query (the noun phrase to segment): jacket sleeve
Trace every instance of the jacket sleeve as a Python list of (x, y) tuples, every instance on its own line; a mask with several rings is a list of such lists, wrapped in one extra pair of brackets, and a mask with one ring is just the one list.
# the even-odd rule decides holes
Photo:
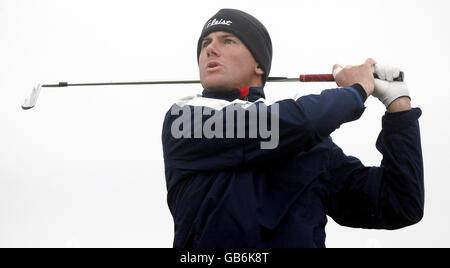
[(353, 227), (376, 229), (396, 229), (417, 223), (422, 219), (424, 206), (424, 189), (423, 166), (419, 126), (418, 119), (422, 113), (418, 107), (409, 111), (395, 114), (386, 114), (382, 120), (383, 128), (377, 140), (377, 149), (382, 153), (383, 157), (380, 167), (365, 167), (358, 159), (344, 154), (341, 149), (333, 143), (330, 158), (330, 184), (326, 209), (329, 216), (342, 225)]
[[(260, 100), (254, 103), (237, 100), (232, 102), (208, 98), (186, 98), (174, 104), (165, 117), (162, 135), (164, 157), (166, 169), (173, 168), (196, 171), (208, 171), (240, 168), (244, 166), (258, 164), (301, 151), (305, 151), (320, 142), (343, 123), (358, 119), (364, 111), (364, 105), (360, 95), (354, 87), (361, 86), (357, 84), (351, 87), (324, 90), (320, 95), (310, 95), (295, 99), (288, 99), (269, 104)], [(270, 137), (263, 130), (269, 130), (273, 133)]]

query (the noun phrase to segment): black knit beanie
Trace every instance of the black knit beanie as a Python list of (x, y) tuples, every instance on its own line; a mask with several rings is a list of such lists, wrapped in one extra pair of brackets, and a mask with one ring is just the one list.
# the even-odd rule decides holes
[(263, 79), (263, 84), (265, 84), (271, 69), (272, 53), (272, 46), (271, 39), (267, 30), (261, 22), (251, 15), (239, 10), (233, 9), (221, 9), (218, 13), (213, 16), (210, 20), (208, 20), (203, 28), (201, 35), (198, 41), (197, 54), (197, 59), (199, 60), (201, 49), (202, 39), (207, 36), (212, 32), (221, 31), (232, 33), (242, 41), (250, 51), (260, 66), (264, 71)]

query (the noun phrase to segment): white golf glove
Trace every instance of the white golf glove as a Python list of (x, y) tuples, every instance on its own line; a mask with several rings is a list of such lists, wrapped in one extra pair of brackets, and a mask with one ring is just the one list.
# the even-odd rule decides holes
[(378, 75), (378, 79), (375, 79), (375, 87), (374, 91), (372, 95), (380, 100), (387, 108), (393, 101), (400, 97), (406, 96), (410, 97), (409, 91), (405, 82), (394, 81), (395, 78), (399, 77), (400, 73), (400, 69), (389, 65), (382, 65), (376, 64), (374, 69), (374, 73)]

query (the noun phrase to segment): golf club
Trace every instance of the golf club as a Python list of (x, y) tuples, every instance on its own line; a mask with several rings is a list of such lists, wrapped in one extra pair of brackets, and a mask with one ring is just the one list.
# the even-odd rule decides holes
[[(43, 88), (68, 87), (91, 86), (109, 86), (132, 85), (148, 85), (171, 84), (197, 84), (201, 82), (198, 80), (182, 80), (178, 81), (160, 81), (138, 82), (118, 82), (96, 83), (76, 83), (60, 82), (57, 84), (37, 84), (33, 89), (29, 97), (25, 99), (22, 105), (22, 109), (27, 110), (31, 109), (35, 106), (41, 90)], [(269, 77), (267, 81), (270, 82), (335, 82), (334, 78), (332, 74), (302, 74), (298, 78), (276, 77)], [(404, 73), (400, 71), (400, 75), (393, 81), (404, 81)], [(374, 73), (374, 79), (379, 77)]]

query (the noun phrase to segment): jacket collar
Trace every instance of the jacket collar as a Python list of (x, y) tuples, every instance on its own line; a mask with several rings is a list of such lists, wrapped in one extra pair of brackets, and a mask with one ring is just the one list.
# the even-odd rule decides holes
[(207, 90), (203, 90), (202, 95), (203, 97), (208, 98), (221, 99), (229, 101), (233, 101), (236, 99), (247, 100), (251, 102), (255, 102), (257, 100), (261, 98), (265, 98), (264, 89), (261, 87), (248, 87), (244, 88), (234, 89), (233, 90), (222, 92), (212, 92)]

